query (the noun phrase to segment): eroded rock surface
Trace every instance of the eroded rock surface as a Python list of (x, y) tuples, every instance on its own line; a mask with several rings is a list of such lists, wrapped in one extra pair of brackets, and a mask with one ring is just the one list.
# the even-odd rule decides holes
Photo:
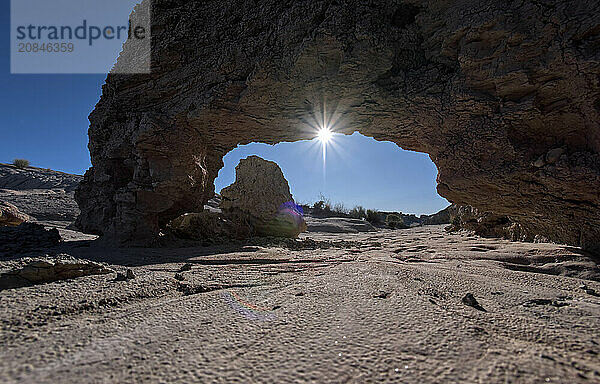
[(56, 221), (73, 222), (81, 212), (74, 199), (74, 191), (83, 177), (79, 175), (69, 174), (53, 170), (33, 167), (20, 168), (7, 164), (0, 164), (0, 200), (13, 204), (22, 212), (30, 216), (31, 220), (44, 221)]
[(47, 283), (62, 280), (72, 279), (85, 276), (107, 274), (115, 271), (102, 264), (93, 262), (88, 260), (77, 259), (66, 255), (58, 255), (53, 257), (31, 258), (22, 259), (15, 268), (0, 275), (0, 290), (21, 287), (31, 285)]
[(29, 216), (19, 211), (17, 207), (12, 204), (0, 201), (0, 226), (17, 226), (29, 220)]
[(225, 212), (241, 212), (256, 218), (268, 220), (276, 214), (278, 209), (282, 204), (293, 200), (288, 183), (278, 165), (274, 162), (265, 160), (257, 156), (251, 156), (241, 159), (235, 170), (235, 182), (221, 191), (222, 200), (220, 206)]
[(491, 212), (480, 211), (472, 206), (463, 206), (453, 205), (447, 209), (451, 224), (446, 229), (451, 232), (462, 230), (470, 231), (479, 236), (489, 238), (503, 238), (514, 241), (533, 242), (538, 242), (547, 241), (548, 239), (538, 234), (519, 223), (506, 216), (497, 215)]
[(156, 236), (160, 227), (184, 212), (199, 211), (214, 192), (213, 181), (223, 164), (222, 157), (237, 145), (257, 142), (274, 143), (314, 137), (311, 125), (325, 111), (336, 118), (338, 131), (348, 133), (357, 130), (378, 140), (390, 140), (407, 149), (429, 153), (438, 168), (438, 192), (456, 204), (469, 204), (480, 210), (510, 217), (549, 239), (595, 250), (600, 249), (600, 89), (600, 3), (579, 1), (529, 2), (474, 1), (452, 2), (438, 0), (406, 2), (390, 1), (321, 1), (288, 3), (272, 0), (253, 4), (236, 1), (179, 2), (157, 0), (153, 2), (152, 40), (153, 66), (150, 75), (109, 75), (101, 99), (90, 118), (90, 147), (92, 165), (76, 195), (82, 211), (78, 224), (87, 231), (121, 242), (142, 243)]

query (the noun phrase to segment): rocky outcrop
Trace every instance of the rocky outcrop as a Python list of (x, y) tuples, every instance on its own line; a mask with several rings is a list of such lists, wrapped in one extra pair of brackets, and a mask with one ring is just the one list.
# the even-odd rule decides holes
[(13, 204), (22, 212), (30, 216), (31, 220), (44, 221), (54, 221), (73, 222), (80, 213), (80, 211), (74, 198), (74, 191), (83, 177), (79, 175), (75, 175), (46, 169), (32, 167), (20, 168), (6, 164), (0, 164), (0, 200)]
[(0, 163), (0, 189), (19, 190), (46, 189), (61, 189), (67, 192), (74, 192), (83, 177), (79, 175), (74, 175), (52, 170), (33, 167), (19, 168), (12, 165)]
[(306, 220), (308, 232), (342, 233), (373, 232), (377, 230), (372, 224), (365, 220), (346, 218), (319, 218), (307, 217)]
[[(199, 213), (188, 213), (180, 216), (168, 224), (170, 231), (179, 237), (207, 242), (219, 242), (229, 239), (241, 239), (256, 236), (295, 237), (307, 229), (301, 210), (293, 201), (288, 183), (277, 163), (265, 160), (257, 156), (251, 156), (240, 161), (236, 168), (236, 178), (234, 183), (221, 191), (221, 195), (210, 200), (208, 204), (204, 206), (204, 211)], [(214, 205), (217, 201), (219, 209)]]
[(15, 227), (0, 227), (0, 256), (9, 256), (55, 247), (61, 240), (61, 236), (56, 228), (46, 230), (42, 225), (35, 223), (29, 223), (27, 222)]
[(445, 230), (452, 232), (463, 230), (470, 231), (479, 236), (490, 238), (503, 238), (515, 241), (533, 242), (540, 241), (547, 241), (548, 239), (536, 233), (510, 218), (505, 216), (501, 216), (490, 212), (482, 212), (475, 208), (470, 206), (461, 206), (453, 205), (446, 209), (450, 217), (450, 225)]
[(438, 168), (438, 192), (450, 201), (513, 218), (531, 230), (559, 242), (579, 245), (591, 250), (600, 250), (600, 20), (600, 3), (559, 0), (551, 2), (461, 1), (318, 1), (289, 3), (271, 0), (257, 4), (235, 1), (152, 1), (152, 73), (147, 75), (109, 75), (101, 99), (90, 117), (89, 142), (92, 165), (76, 195), (82, 211), (78, 224), (85, 230), (124, 243), (148, 243), (168, 221), (185, 212), (199, 211), (214, 192), (213, 182), (223, 164), (222, 157), (239, 144), (254, 142), (274, 143), (315, 137), (315, 124), (324, 114), (336, 117), (336, 130), (347, 134), (357, 130), (378, 140), (389, 140), (406, 149), (428, 153)]
[(449, 224), (451, 219), (450, 215), (450, 211), (452, 206), (450, 206), (434, 214), (430, 215), (421, 215), (420, 218), (422, 225), (432, 225)]
[(29, 216), (19, 211), (17, 207), (9, 203), (4, 202), (0, 201), (0, 226), (17, 226), (21, 224), (30, 220)]
[(101, 264), (87, 260), (76, 259), (68, 255), (58, 255), (54, 257), (35, 258), (31, 259), (28, 258), (21, 261), (19, 266), (7, 272), (0, 275), (0, 290), (53, 282), (77, 278), (85, 276), (109, 274), (115, 271)]
[(265, 160), (257, 156), (250, 156), (241, 160), (235, 170), (235, 182), (221, 191), (221, 199), (220, 208), (226, 212), (237, 212), (246, 214), (256, 219), (269, 220), (275, 215), (282, 204), (293, 200), (288, 183), (278, 165), (274, 162)]
[(245, 215), (239, 215), (228, 213), (213, 212), (207, 209), (199, 213), (187, 213), (182, 215), (170, 222), (167, 226), (168, 231), (176, 237), (191, 240), (199, 241), (205, 244), (223, 243), (233, 239), (245, 239), (254, 235), (253, 227)]

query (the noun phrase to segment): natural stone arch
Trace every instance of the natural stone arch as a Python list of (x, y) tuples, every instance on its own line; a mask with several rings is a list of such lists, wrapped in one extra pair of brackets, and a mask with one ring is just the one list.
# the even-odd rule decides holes
[[(550, 239), (596, 250), (600, 242), (600, 100), (600, 51), (598, 47), (600, 5), (590, 2), (555, 1), (552, 5), (530, 2), (466, 1), (314, 1), (285, 3), (280, 1), (152, 1), (152, 75), (109, 75), (100, 101), (90, 117), (90, 147), (92, 166), (75, 196), (82, 210), (78, 223), (84, 230), (126, 243), (146, 244), (157, 235), (160, 226), (183, 212), (199, 209), (214, 192), (213, 182), (222, 166), (222, 157), (237, 145), (253, 142), (273, 143), (311, 138), (306, 122), (319, 110), (322, 100), (335, 103), (345, 122), (338, 128), (348, 134), (356, 130), (375, 139), (393, 141), (403, 148), (428, 153), (439, 169), (438, 192), (449, 200), (506, 215)], [(129, 54), (126, 44), (121, 60)]]

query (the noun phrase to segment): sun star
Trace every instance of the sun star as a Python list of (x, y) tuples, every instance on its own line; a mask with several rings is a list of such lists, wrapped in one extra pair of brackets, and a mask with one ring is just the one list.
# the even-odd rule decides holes
[(326, 144), (330, 142), (333, 136), (333, 132), (327, 127), (322, 127), (324, 128), (319, 129), (317, 136), (318, 139), (321, 143)]

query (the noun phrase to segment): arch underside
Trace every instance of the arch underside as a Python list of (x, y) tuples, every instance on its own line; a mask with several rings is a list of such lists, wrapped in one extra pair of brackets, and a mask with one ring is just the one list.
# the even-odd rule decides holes
[[(403, 148), (428, 153), (438, 168), (438, 192), (450, 201), (507, 216), (548, 239), (598, 250), (600, 243), (600, 88), (600, 36), (599, 5), (556, 1), (553, 10), (537, 4), (524, 4), (518, 9), (494, 0), (449, 5), (446, 1), (393, 2), (330, 1), (286, 4), (273, 0), (254, 6), (238, 1), (174, 2), (153, 0), (152, 27), (153, 66), (151, 75), (109, 75), (99, 103), (90, 117), (90, 147), (92, 166), (75, 196), (82, 210), (78, 223), (82, 229), (123, 244), (150, 245), (167, 222), (182, 213), (197, 210), (214, 194), (214, 184), (224, 155), (238, 145), (253, 142), (274, 143), (314, 138), (313, 123), (324, 115), (337, 120), (336, 130), (343, 133), (359, 132), (376, 139), (392, 141)], [(121, 56), (128, 56), (127, 44)]]

